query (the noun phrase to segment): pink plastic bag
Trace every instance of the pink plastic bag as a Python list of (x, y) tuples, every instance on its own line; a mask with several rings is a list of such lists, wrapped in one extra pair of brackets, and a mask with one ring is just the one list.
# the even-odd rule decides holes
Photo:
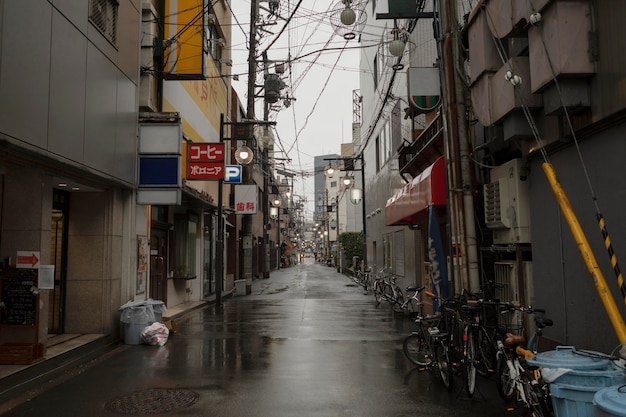
[(144, 328), (141, 334), (141, 340), (145, 343), (149, 345), (156, 346), (163, 346), (167, 342), (169, 335), (169, 329), (162, 323), (156, 322)]

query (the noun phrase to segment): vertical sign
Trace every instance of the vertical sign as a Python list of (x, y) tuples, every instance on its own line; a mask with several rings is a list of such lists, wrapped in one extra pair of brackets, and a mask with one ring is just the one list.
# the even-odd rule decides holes
[(437, 299), (433, 303), (434, 313), (439, 312), (440, 300), (447, 298), (448, 294), (447, 288), (448, 284), (448, 279), (442, 241), (439, 229), (438, 220), (433, 205), (429, 205), (428, 248), (428, 257), (430, 262), (430, 266), (432, 285), (432, 291), (437, 295)]
[(236, 214), (254, 214), (257, 212), (258, 190), (257, 186), (253, 184), (254, 185), (235, 185), (235, 208)]
[(187, 143), (187, 180), (219, 180), (224, 178), (224, 143)]

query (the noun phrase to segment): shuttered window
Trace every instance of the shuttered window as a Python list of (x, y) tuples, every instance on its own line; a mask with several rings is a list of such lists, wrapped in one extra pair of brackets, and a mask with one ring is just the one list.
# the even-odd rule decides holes
[(89, 19), (102, 33), (112, 44), (117, 45), (117, 32), (118, 10), (119, 6), (117, 0), (90, 0), (89, 5)]

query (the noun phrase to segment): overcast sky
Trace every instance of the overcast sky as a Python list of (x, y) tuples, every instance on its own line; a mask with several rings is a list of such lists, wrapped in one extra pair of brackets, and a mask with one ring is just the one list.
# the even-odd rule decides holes
[[(289, 29), (283, 31), (278, 40), (270, 47), (270, 42), (282, 31), (285, 21), (280, 19), (276, 25), (264, 27), (273, 34), (266, 33), (257, 48), (258, 54), (267, 49), (269, 61), (286, 61), (290, 58), (302, 57), (291, 62), (291, 72), (287, 71), (283, 80), (287, 85), (282, 94), (294, 98), (289, 108), (282, 104), (279, 111), (271, 111), (269, 119), (277, 122), (276, 129), (280, 141), (274, 149), (284, 150), (285, 154), (276, 154), (276, 158), (288, 158), (285, 168), (304, 175), (304, 179), (296, 177), (293, 193), (307, 198), (307, 218), (311, 220), (314, 203), (313, 172), (313, 157), (319, 155), (340, 153), (340, 143), (351, 143), (351, 128), (353, 120), (352, 92), (359, 88), (359, 56), (357, 39), (347, 42), (340, 36), (334, 35), (329, 11), (337, 1), (305, 0), (295, 14), (289, 25)], [(244, 106), (247, 100), (248, 42), (250, 15), (250, 0), (232, 0), (231, 5), (236, 17), (233, 21), (232, 34), (233, 74), (239, 74), (239, 81), (233, 80), (232, 84)], [(280, 0), (279, 15), (287, 19), (297, 1)], [(262, 99), (257, 98), (256, 119), (263, 119)], [(264, 0), (260, 6), (267, 9), (268, 3)], [(261, 14), (267, 16), (268, 12), (261, 9)], [(356, 49), (340, 50), (346, 46)], [(322, 50), (320, 55), (315, 52)]]

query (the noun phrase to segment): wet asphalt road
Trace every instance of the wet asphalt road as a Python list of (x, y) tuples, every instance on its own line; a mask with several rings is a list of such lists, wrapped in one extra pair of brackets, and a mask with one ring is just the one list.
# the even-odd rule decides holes
[(226, 300), (221, 311), (212, 307), (192, 313), (178, 321), (179, 329), (163, 347), (140, 345), (124, 346), (87, 366), (73, 371), (38, 396), (17, 406), (2, 416), (46, 416), (50, 417), (139, 415), (235, 417), (354, 416), (424, 416), (468, 417), (519, 416), (519, 411), (509, 411), (497, 395), (494, 380), (480, 378), (478, 390), (472, 399), (466, 396), (457, 377), (452, 392), (447, 392), (434, 374), (418, 371), (403, 357), (402, 342), (414, 325), (411, 320), (394, 315), (387, 305), (377, 306), (372, 295), (367, 295), (347, 277), (326, 266), (307, 259), (304, 264), (272, 272), (270, 279), (254, 281), (251, 295)]

